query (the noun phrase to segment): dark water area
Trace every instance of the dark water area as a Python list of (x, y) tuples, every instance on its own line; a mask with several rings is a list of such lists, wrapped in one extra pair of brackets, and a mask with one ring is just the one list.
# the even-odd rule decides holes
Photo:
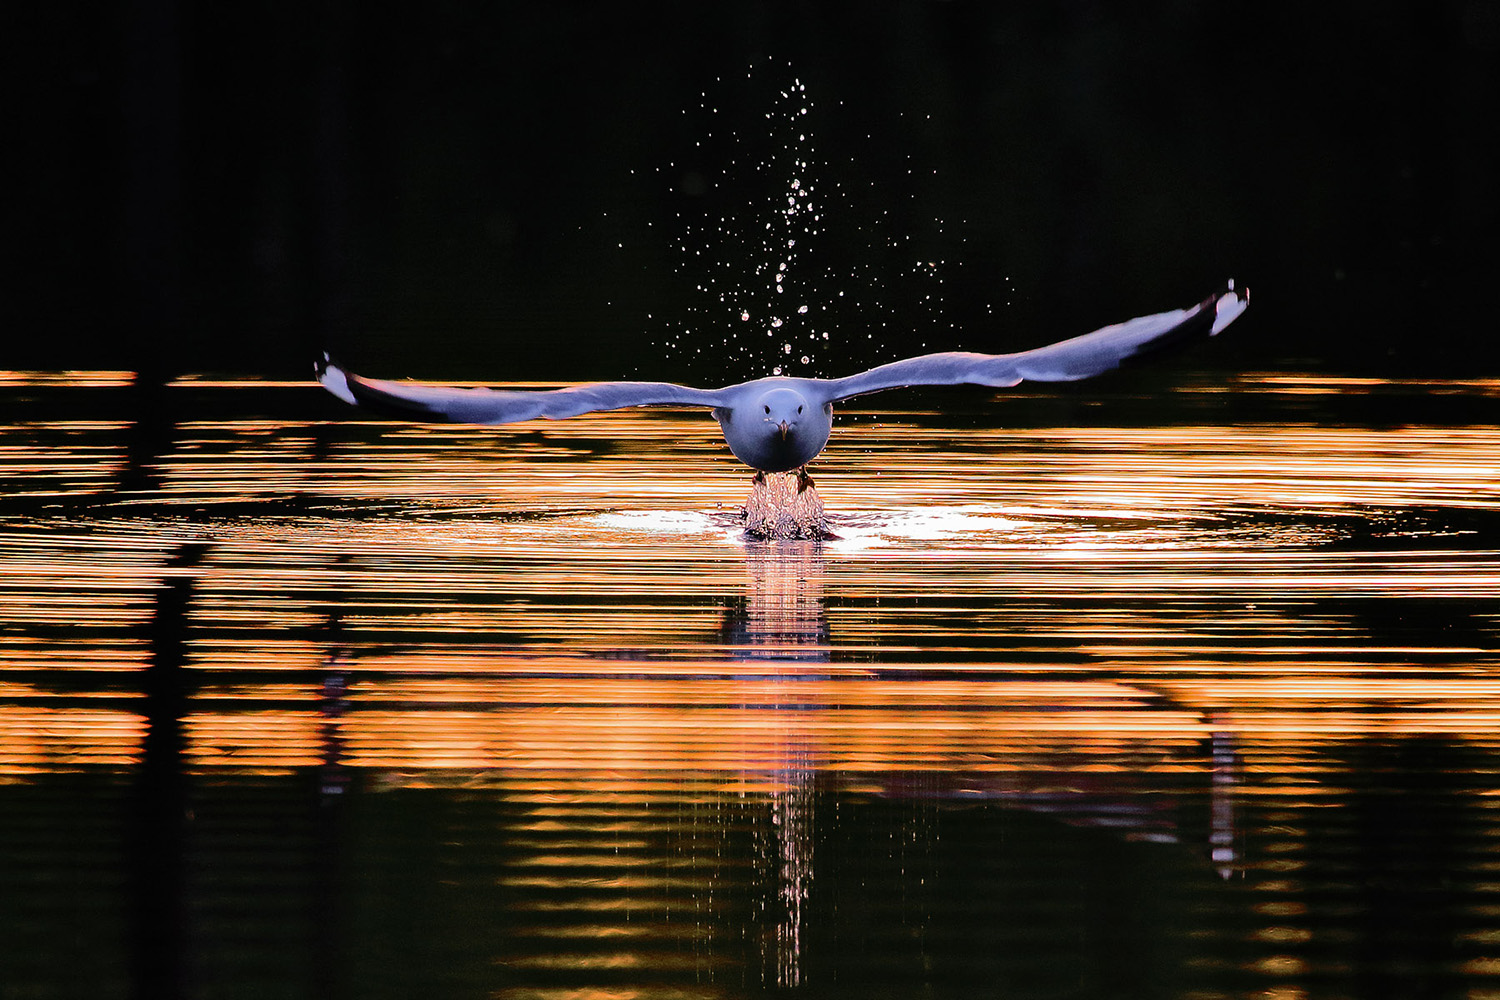
[(0, 997), (728, 997), (766, 995), (1240, 998), (1500, 997), (1500, 610), (1500, 387), (1493, 380), (1393, 381), (1283, 372), (1106, 380), (1093, 392), (952, 392), (943, 412), (915, 393), (841, 411), (831, 447), (813, 470), (839, 537), (821, 542), (746, 542), (732, 518), (750, 485), (704, 413), (653, 409), (487, 429), (360, 420), (312, 384), (183, 379), (164, 388), (158, 425), (142, 428), (125, 373), (5, 374), (0, 406)]

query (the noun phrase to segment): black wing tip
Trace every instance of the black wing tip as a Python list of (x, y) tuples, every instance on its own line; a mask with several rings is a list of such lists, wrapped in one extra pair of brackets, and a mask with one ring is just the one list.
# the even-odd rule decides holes
[(345, 402), (382, 416), (427, 422), (463, 422), (422, 401), (400, 396), (366, 380), (342, 367), (326, 351), (313, 363), (317, 380), (324, 388)]
[(1231, 278), (1226, 280), (1218, 292), (1214, 295), (1215, 300), (1226, 295), (1234, 295), (1240, 302), (1248, 301), (1250, 291), (1248, 286), (1239, 286), (1235, 279)]
[(1239, 286), (1235, 280), (1231, 278), (1222, 283), (1216, 290), (1201, 300), (1200, 305), (1205, 306), (1219, 302), (1226, 296), (1233, 296), (1235, 300), (1242, 303), (1248, 301), (1249, 295), (1249, 287)]
[(326, 350), (314, 363), (315, 379), (327, 390), (347, 403), (358, 405), (360, 401), (356, 396), (353, 380), (346, 371), (336, 364)]
[(1236, 288), (1234, 279), (1228, 279), (1221, 290), (1204, 301), (1201, 307), (1202, 311), (1212, 313), (1213, 322), (1208, 335), (1213, 336), (1218, 334), (1248, 308), (1250, 293), (1249, 287)]
[(1121, 359), (1122, 365), (1135, 363), (1177, 350), (1188, 344), (1215, 336), (1237, 318), (1248, 306), (1249, 288), (1237, 288), (1234, 280), (1229, 278), (1219, 290), (1205, 298), (1193, 308), (1175, 325), (1138, 345), (1132, 352)]
[(315, 376), (320, 381), (328, 370), (331, 369), (342, 371), (340, 367), (332, 358), (329, 352), (325, 350), (321, 352), (319, 357), (315, 360), (313, 365)]

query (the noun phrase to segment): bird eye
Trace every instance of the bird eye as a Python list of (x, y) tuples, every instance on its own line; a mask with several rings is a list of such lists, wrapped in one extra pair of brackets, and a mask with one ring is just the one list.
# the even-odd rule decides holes
[(769, 415), (770, 411), (769, 405), (765, 405), (764, 408), (765, 413)]
[(800, 414), (803, 412), (803, 406), (799, 405), (797, 409), (797, 413)]

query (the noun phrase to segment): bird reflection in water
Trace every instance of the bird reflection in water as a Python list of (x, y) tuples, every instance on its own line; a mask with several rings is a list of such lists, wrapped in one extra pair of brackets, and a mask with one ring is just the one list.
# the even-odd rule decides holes
[(1210, 819), (1209, 847), (1212, 862), (1221, 877), (1227, 879), (1236, 874), (1243, 875), (1236, 810), (1236, 789), (1241, 781), (1240, 758), (1233, 733), (1226, 727), (1212, 734), (1210, 748), (1212, 765), (1209, 803)]
[[(318, 736), (321, 763), (318, 784), (320, 800), (325, 807), (341, 800), (349, 787), (351, 779), (346, 757), (346, 741), (343, 726), (345, 716), (350, 707), (349, 696), (352, 679), (352, 654), (344, 644), (342, 607), (335, 601), (331, 601), (325, 607), (326, 621), (324, 628), (323, 643), (327, 650), (321, 670), (317, 695), (317, 706), (319, 719)], [(334, 560), (334, 565), (341, 575), (349, 571), (352, 561), (349, 553), (340, 553)]]
[[(745, 542), (746, 593), (726, 610), (723, 633), (735, 659), (745, 661), (812, 663), (829, 661), (829, 631), (824, 595), (825, 556), (822, 542), (814, 540)], [(788, 679), (810, 676), (804, 670), (788, 674)]]
[[(1108, 847), (1113, 840), (1146, 841), (1169, 853), (1199, 853), (1224, 875), (1237, 865), (1233, 808), (1239, 764), (1232, 740), (1211, 735), (1230, 726), (1200, 714), (1196, 725), (1170, 693), (1122, 680), (1100, 679), (1098, 669), (1042, 676), (1004, 665), (944, 663), (944, 647), (928, 649), (917, 663), (882, 655), (866, 665), (850, 663), (848, 639), (834, 658), (834, 623), (847, 624), (842, 561), (830, 565), (833, 543), (800, 541), (737, 542), (742, 565), (723, 583), (734, 592), (716, 624), (720, 655), (698, 659), (691, 672), (639, 653), (645, 674), (616, 676), (610, 660), (575, 658), (534, 686), (527, 674), (555, 669), (522, 656), (474, 665), (496, 671), (496, 683), (464, 688), (476, 702), (498, 709), (474, 714), (480, 730), (460, 769), (510, 769), (502, 781), (551, 797), (564, 787), (569, 795), (612, 794), (639, 778), (628, 766), (646, 752), (629, 745), (600, 769), (599, 735), (635, 737), (644, 714), (648, 733), (670, 734), (693, 752), (653, 758), (651, 781), (735, 788), (751, 815), (750, 906), (732, 922), (753, 977), (774, 988), (820, 987), (821, 970), (837, 960), (830, 937), (841, 918), (828, 904), (843, 898), (837, 862), (845, 834), (857, 828), (835, 806), (848, 798), (920, 804), (946, 798), (962, 813), (1022, 812), (1047, 819), (1017, 829), (1055, 830), (1054, 824), (1090, 831), (1067, 842)], [(370, 754), (348, 756), (348, 725), (360, 726), (360, 696), (425, 690), (395, 676), (411, 667), (357, 665), (346, 637), (329, 627), (325, 664), (314, 696), (321, 714), (323, 823), (337, 834), (347, 772), (374, 763)], [(443, 738), (454, 716), (432, 716), (418, 703), (386, 714), (393, 730), (369, 732), (368, 747), (399, 743), (405, 727), (428, 725), (429, 739)], [(880, 606), (859, 609), (877, 630), (903, 625), (915, 608), (908, 590), (882, 584)], [(523, 871), (527, 855), (514, 860), (518, 880), (548, 880), (548, 891), (574, 892), (595, 869)], [(898, 820), (931, 843), (944, 838), (949, 811), (939, 809)], [(1046, 848), (989, 840), (976, 845), (996, 863)], [(567, 807), (526, 821), (585, 827), (596, 814)], [(1202, 736), (1155, 740), (1148, 726), (1159, 714)], [(648, 709), (614, 715), (608, 708), (616, 698), (634, 705), (681, 704), (671, 719)], [(1103, 881), (1117, 877), (1106, 863), (1089, 866), (1065, 855), (1060, 861)], [(540, 694), (563, 709), (528, 713), (525, 704)], [(926, 925), (942, 915), (918, 905), (912, 918)], [(516, 683), (499, 671), (511, 663), (524, 674)], [(710, 811), (715, 824), (746, 811)], [(454, 767), (451, 759), (422, 758), (433, 768)], [(1014, 638), (1022, 649), (1034, 642), (1021, 627)], [(1141, 728), (1122, 717), (1134, 708), (1142, 712)], [(708, 890), (738, 883), (715, 875)], [(546, 850), (552, 866), (568, 852)], [(540, 721), (513, 736), (507, 727)]]
[[(829, 660), (829, 631), (824, 595), (825, 554), (818, 540), (747, 541), (745, 594), (727, 610), (722, 632), (736, 660), (766, 663), (766, 674), (785, 681), (787, 698), (758, 707), (775, 711), (814, 710), (825, 707), (798, 695), (796, 684), (825, 676), (806, 667)], [(779, 733), (777, 746), (764, 748), (765, 759), (775, 761), (774, 770), (763, 778), (770, 797), (770, 843), (762, 844), (762, 856), (775, 873), (774, 935), (762, 936), (762, 966), (767, 978), (780, 988), (801, 984), (801, 955), (806, 905), (813, 876), (815, 777), (817, 765), (805, 726), (787, 727)]]
[[(735, 660), (765, 665), (764, 672), (749, 675), (778, 680), (785, 696), (754, 707), (782, 712), (789, 721), (774, 746), (761, 748), (761, 759), (775, 762), (769, 773), (760, 775), (770, 799), (770, 841), (763, 845), (762, 856), (775, 881), (775, 927), (762, 938), (766, 977), (780, 987), (800, 985), (807, 902), (814, 875), (815, 777), (819, 769), (813, 728), (797, 725), (798, 711), (828, 711), (832, 706), (804, 695), (804, 682), (828, 680), (834, 673), (815, 667), (830, 660), (830, 629), (825, 597), (826, 552), (822, 541), (746, 542), (744, 594), (727, 607), (722, 632)], [(1207, 778), (1207, 822), (1181, 813), (1183, 798), (1162, 786), (1150, 767), (1100, 767), (1088, 739), (1059, 746), (1046, 739), (1018, 750), (1017, 767), (982, 773), (953, 773), (948, 791), (933, 785), (933, 775), (895, 771), (881, 775), (884, 794), (900, 798), (942, 796), (996, 801), (1073, 827), (1099, 830), (1104, 836), (1164, 844), (1192, 844), (1206, 827), (1206, 841), (1197, 850), (1222, 879), (1242, 871), (1235, 801), (1241, 777), (1235, 737), (1209, 713), (1210, 736), (1197, 748), (1163, 752), (1190, 758), (1170, 763)]]
[(321, 800), (326, 804), (343, 796), (350, 784), (350, 773), (345, 761), (345, 740), (342, 728), (342, 721), (349, 707), (348, 699), (350, 676), (347, 653), (337, 649), (329, 657), (323, 667), (318, 699), (319, 725), (318, 729), (321, 763), (318, 788)]

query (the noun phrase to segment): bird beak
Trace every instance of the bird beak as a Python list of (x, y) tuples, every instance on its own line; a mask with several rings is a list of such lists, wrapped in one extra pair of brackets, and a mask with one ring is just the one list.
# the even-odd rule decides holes
[(782, 440), (785, 440), (789, 432), (789, 425), (786, 421), (782, 421), (778, 426)]

